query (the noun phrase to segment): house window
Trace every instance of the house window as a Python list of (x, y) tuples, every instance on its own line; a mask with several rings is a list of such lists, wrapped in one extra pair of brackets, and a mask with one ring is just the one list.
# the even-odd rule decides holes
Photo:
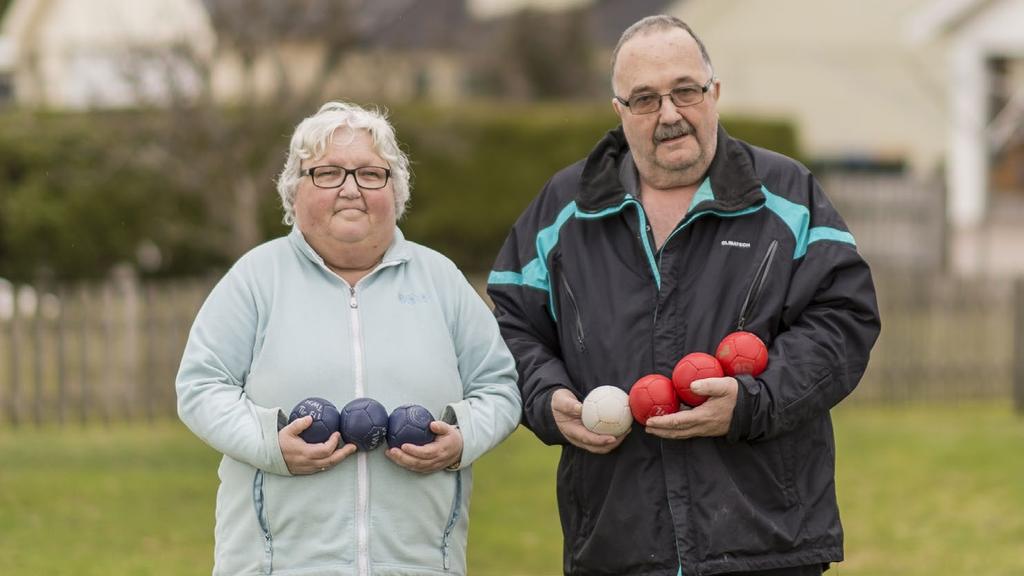
[(14, 91), (13, 78), (10, 74), (0, 73), (0, 106), (7, 105), (13, 103), (14, 97)]
[(990, 146), (989, 183), (996, 200), (1000, 197), (1024, 199), (1024, 58), (1000, 56), (990, 58), (988, 64), (989, 94), (988, 134)]
[(431, 85), (431, 80), (429, 71), (424, 68), (419, 68), (416, 72), (414, 78), (414, 97), (420, 100), (425, 99), (430, 95)]

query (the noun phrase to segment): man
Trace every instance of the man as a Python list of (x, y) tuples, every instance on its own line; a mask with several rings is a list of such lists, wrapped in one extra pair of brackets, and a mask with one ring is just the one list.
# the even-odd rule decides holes
[[(567, 574), (600, 575), (818, 574), (843, 558), (843, 540), (834, 487), (834, 441), (829, 411), (854, 389), (865, 369), (880, 327), (871, 275), (845, 225), (806, 168), (790, 159), (731, 138), (718, 124), (717, 102), (722, 90), (705, 47), (684, 22), (669, 16), (645, 17), (623, 33), (612, 59), (613, 106), (621, 121), (585, 159), (557, 173), (517, 221), (497, 259), (488, 286), (505, 340), (516, 356), (526, 424), (544, 443), (563, 446), (556, 480)], [(710, 398), (697, 408), (654, 418), (618, 438), (591, 433), (580, 423), (581, 399), (596, 386), (610, 384), (626, 390), (642, 375), (671, 373), (676, 361), (691, 351), (714, 352), (719, 340), (739, 327), (758, 334), (769, 347), (769, 366), (762, 374), (700, 380), (692, 389)]]

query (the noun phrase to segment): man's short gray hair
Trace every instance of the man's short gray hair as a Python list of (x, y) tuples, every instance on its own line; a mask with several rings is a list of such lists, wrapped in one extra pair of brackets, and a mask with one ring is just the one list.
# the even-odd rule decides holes
[(337, 129), (366, 130), (371, 136), (375, 150), (389, 165), (394, 196), (396, 219), (400, 220), (404, 214), (410, 197), (410, 171), (408, 158), (398, 145), (393, 128), (383, 111), (375, 109), (369, 110), (348, 102), (333, 101), (325, 104), (314, 114), (301, 121), (296, 128), (291, 139), (287, 160), (277, 180), (277, 188), (284, 212), (283, 222), (289, 226), (295, 222), (294, 202), (301, 177), (301, 161), (324, 157)]
[(709, 55), (703, 42), (693, 31), (690, 26), (678, 18), (668, 15), (652, 15), (639, 20), (624, 31), (613, 50), (611, 60), (611, 75), (614, 77), (618, 54), (625, 43), (638, 34), (667, 30), (678, 28), (687, 32), (696, 42), (699, 48), (701, 56), (708, 69), (713, 73), (713, 66)]

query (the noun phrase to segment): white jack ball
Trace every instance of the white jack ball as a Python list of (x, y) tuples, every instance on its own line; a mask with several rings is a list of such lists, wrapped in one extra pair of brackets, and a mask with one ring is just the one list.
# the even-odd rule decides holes
[(589, 393), (583, 401), (582, 412), (582, 422), (587, 429), (595, 433), (616, 436), (624, 434), (632, 425), (633, 419), (629, 406), (629, 398), (627, 393), (615, 386), (605, 385), (596, 388)]

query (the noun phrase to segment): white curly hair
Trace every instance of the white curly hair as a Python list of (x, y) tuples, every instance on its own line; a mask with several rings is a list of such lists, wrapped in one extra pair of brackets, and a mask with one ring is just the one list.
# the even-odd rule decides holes
[(354, 130), (365, 130), (371, 135), (375, 151), (389, 164), (394, 194), (396, 219), (400, 220), (405, 212), (411, 192), (409, 159), (398, 145), (393, 128), (385, 113), (377, 109), (366, 109), (348, 102), (334, 101), (325, 104), (314, 114), (301, 121), (292, 135), (287, 160), (277, 180), (277, 188), (284, 212), (283, 221), (289, 226), (295, 222), (294, 202), (299, 183), (303, 176), (300, 171), (302, 161), (324, 156), (333, 139), (336, 130), (343, 128)]

